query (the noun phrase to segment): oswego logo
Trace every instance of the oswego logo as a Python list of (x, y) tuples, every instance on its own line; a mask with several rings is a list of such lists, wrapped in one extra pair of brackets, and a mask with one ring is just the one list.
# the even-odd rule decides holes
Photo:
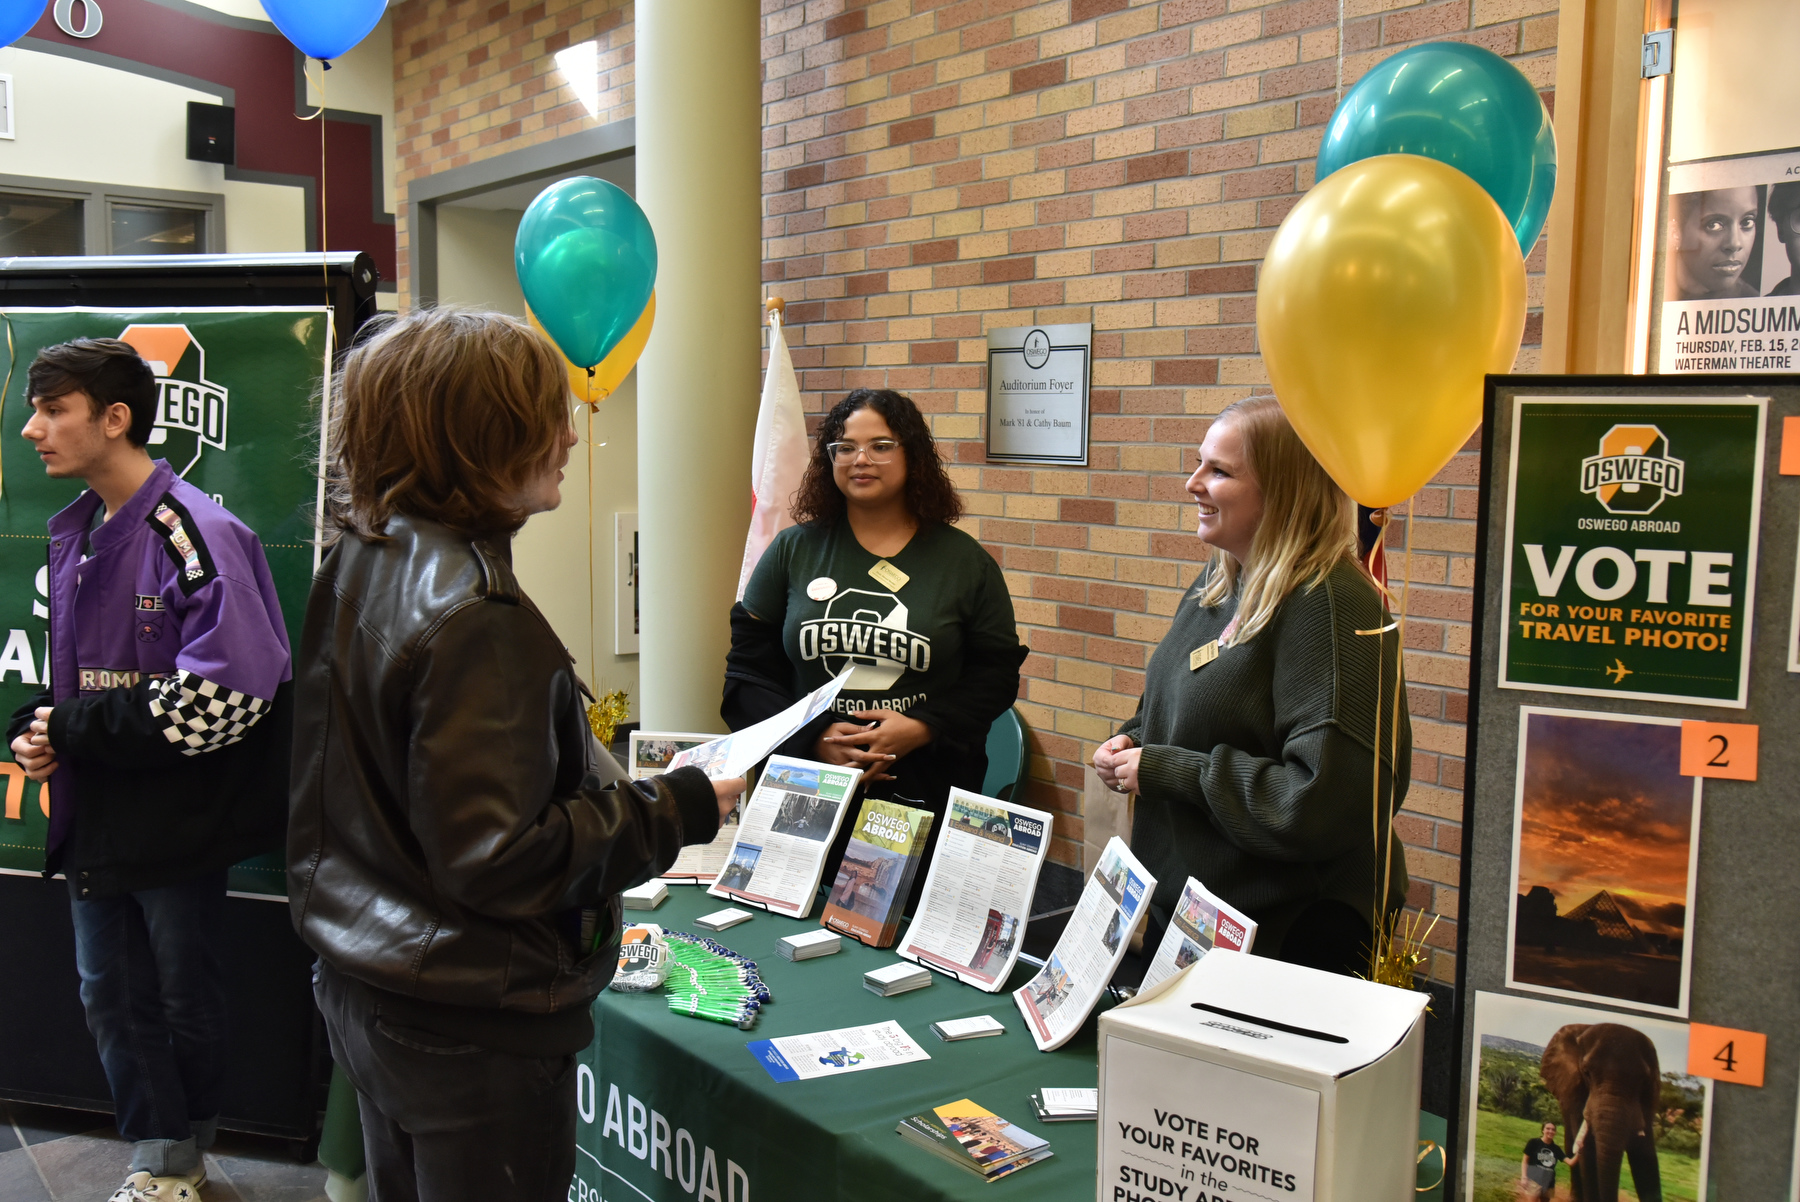
[(1655, 425), (1615, 425), (1600, 439), (1599, 454), (1581, 461), (1581, 492), (1592, 495), (1608, 513), (1641, 515), (1655, 511), (1668, 496), (1681, 496), (1685, 477), (1685, 461), (1669, 456), (1667, 438)]
[(227, 444), (229, 390), (206, 379), (205, 352), (185, 325), (131, 325), (122, 332), (119, 338), (132, 346), (149, 363), (157, 380), (158, 400), (155, 424), (149, 441), (152, 446), (169, 448), (158, 453), (179, 465), (178, 473), (185, 478), (208, 445), (224, 451)]
[(853, 692), (885, 690), (893, 685), (905, 671), (928, 672), (931, 660), (931, 639), (908, 631), (908, 608), (893, 594), (845, 588), (827, 603), (824, 617), (803, 623), (798, 634), (802, 659), (809, 661), (823, 657), (827, 671), (836, 675), (852, 664), (856, 668), (843, 688)]

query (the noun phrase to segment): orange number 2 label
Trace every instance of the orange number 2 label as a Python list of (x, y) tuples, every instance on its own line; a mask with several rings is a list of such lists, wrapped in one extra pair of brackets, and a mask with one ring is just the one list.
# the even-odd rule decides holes
[(1683, 775), (1751, 781), (1757, 780), (1759, 726), (1755, 724), (1718, 723), (1701, 721), (1684, 721), (1681, 726), (1680, 771)]

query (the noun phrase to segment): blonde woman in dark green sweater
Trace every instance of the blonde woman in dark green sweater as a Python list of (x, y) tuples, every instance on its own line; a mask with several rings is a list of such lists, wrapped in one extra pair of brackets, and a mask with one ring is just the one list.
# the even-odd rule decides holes
[(1378, 840), (1371, 779), (1379, 756), (1381, 799), (1397, 809), (1407, 790), (1406, 771), (1394, 782), (1393, 763), (1410, 764), (1412, 734), (1403, 702), (1394, 748), (1395, 690), (1403, 690), (1395, 635), (1360, 635), (1389, 623), (1380, 595), (1357, 563), (1353, 505), (1300, 442), (1274, 398), (1260, 396), (1231, 405), (1210, 427), (1187, 488), (1198, 504), (1198, 534), (1213, 550), (1150, 662), (1138, 713), (1094, 754), (1094, 768), (1108, 788), (1138, 795), (1131, 845), (1159, 882), (1151, 911), (1165, 925), (1189, 875), (1260, 923), (1254, 952), (1330, 971), (1365, 974), (1386, 871), (1388, 909), (1398, 909), (1408, 886), (1403, 853), (1384, 804)]

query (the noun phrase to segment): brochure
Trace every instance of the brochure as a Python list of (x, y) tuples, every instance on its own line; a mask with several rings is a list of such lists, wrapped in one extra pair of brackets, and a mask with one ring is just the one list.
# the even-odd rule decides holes
[(723, 869), (709, 890), (712, 895), (795, 917), (808, 916), (822, 875), (824, 862), (861, 775), (860, 770), (777, 756), (770, 759), (747, 804), (742, 805), (736, 838)]
[(746, 1046), (776, 1081), (808, 1080), (929, 1059), (929, 1054), (904, 1031), (896, 1020), (879, 1024), (751, 1042)]
[(746, 775), (753, 767), (829, 707), (855, 668), (852, 664), (836, 677), (777, 715), (733, 733), (678, 753), (669, 763), (669, 769), (691, 766), (699, 767), (713, 780)]
[(1116, 836), (1108, 842), (1095, 869), (1090, 876), (1063, 933), (1042, 969), (1013, 996), (1040, 1051), (1056, 1049), (1074, 1035), (1096, 1004), (1123, 956), (1156, 882)]
[(1038, 877), (1049, 850), (1052, 814), (954, 788), (948, 799), (947, 820), (930, 864), (921, 900), (898, 954), (988, 992), (998, 992), (1005, 984), (1019, 954)]
[(1022, 1129), (969, 1100), (965, 1099), (904, 1118), (896, 1130), (903, 1138), (945, 1160), (990, 1181), (1051, 1156), (1051, 1148), (1045, 1140)]
[(1213, 947), (1250, 953), (1258, 924), (1209, 892), (1194, 878), (1188, 877), (1174, 914), (1140, 987), (1146, 989), (1186, 967)]
[[(635, 731), (629, 735), (629, 774), (633, 780), (641, 780), (670, 770), (681, 754), (721, 738), (716, 735), (686, 732)], [(736, 836), (739, 815), (735, 811), (721, 825), (716, 837), (708, 843), (683, 847), (673, 865), (662, 874), (665, 879), (710, 884), (723, 869)]]
[(934, 816), (928, 811), (876, 799), (865, 799), (851, 838), (845, 850), (821, 922), (872, 947), (883, 948), (893, 945), (916, 872), (929, 838)]
[(630, 732), (628, 743), (628, 769), (631, 780), (641, 780), (670, 770), (676, 757), (682, 753), (720, 738), (720, 735), (679, 732), (641, 731)]

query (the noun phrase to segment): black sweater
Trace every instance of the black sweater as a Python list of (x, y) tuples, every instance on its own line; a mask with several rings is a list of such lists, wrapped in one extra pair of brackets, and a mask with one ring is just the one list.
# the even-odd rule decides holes
[[(1199, 583), (1185, 596), (1148, 669), (1139, 712), (1121, 729), (1143, 747), (1132, 841), (1134, 850), (1158, 881), (1153, 905), (1167, 917), (1189, 875), (1260, 923), (1255, 952), (1276, 956), (1294, 918), (1312, 901), (1335, 898), (1369, 918), (1378, 906), (1380, 872), (1372, 778), (1378, 689), (1381, 823), (1387, 829), (1408, 788), (1405, 772), (1394, 786), (1392, 763), (1411, 764), (1411, 730), (1400, 680), (1398, 750), (1394, 752), (1397, 636), (1357, 635), (1389, 621), (1372, 583), (1346, 559), (1315, 587), (1290, 593), (1264, 630), (1197, 670), (1190, 670), (1190, 652), (1220, 635), (1237, 610), (1235, 599), (1210, 609), (1196, 601)], [(1388, 906), (1397, 909), (1406, 895), (1404, 849), (1389, 829), (1392, 859)]]

